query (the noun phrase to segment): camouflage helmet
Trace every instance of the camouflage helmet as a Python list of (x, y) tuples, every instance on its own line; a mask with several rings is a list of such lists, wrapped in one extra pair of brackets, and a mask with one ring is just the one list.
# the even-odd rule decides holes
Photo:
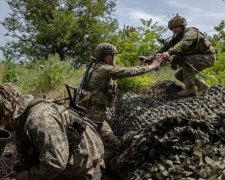
[(12, 103), (19, 97), (21, 96), (21, 91), (18, 87), (11, 83), (4, 83), (0, 85), (0, 121), (3, 121), (3, 123), (8, 123), (11, 121), (9, 120), (4, 119), (3, 115), (7, 115), (11, 113), (13, 109)]
[(105, 54), (113, 54), (117, 53), (117, 48), (113, 45), (109, 43), (103, 43), (99, 44), (96, 48), (94, 53), (94, 57), (98, 60), (102, 60), (102, 58), (103, 58)]
[(182, 17), (177, 14), (177, 16), (173, 17), (168, 23), (168, 27), (171, 31), (173, 27), (178, 26), (186, 26), (187, 24), (187, 23), (186, 19)]

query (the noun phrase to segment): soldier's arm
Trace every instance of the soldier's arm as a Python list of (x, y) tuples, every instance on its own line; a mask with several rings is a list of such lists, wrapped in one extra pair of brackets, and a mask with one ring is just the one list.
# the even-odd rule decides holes
[(33, 166), (29, 172), (29, 178), (33, 180), (38, 180), (43, 179), (48, 180), (52, 179), (62, 172), (66, 167), (67, 162), (69, 154), (69, 147), (66, 133), (64, 128), (60, 120), (61, 118), (59, 114), (57, 113), (55, 109), (51, 108), (46, 108), (46, 110), (38, 113), (36, 117), (33, 117), (33, 120), (29, 121), (30, 123), (29, 127), (29, 132), (33, 141), (33, 143), (40, 152), (39, 158), (40, 164), (36, 166)]
[(190, 47), (189, 47), (193, 42), (197, 40), (198, 34), (196, 30), (194, 29), (192, 29), (186, 32), (185, 33), (183, 39), (178, 43), (176, 45), (169, 49), (170, 53), (176, 55), (184, 53), (190, 50)]
[(141, 75), (151, 71), (155, 69), (160, 66), (160, 64), (162, 61), (163, 60), (158, 58), (157, 60), (153, 60), (155, 61), (150, 65), (146, 66), (142, 66), (126, 67), (122, 67), (106, 66), (105, 71), (106, 76), (108, 76), (108, 78), (118, 79), (126, 77), (131, 77)]

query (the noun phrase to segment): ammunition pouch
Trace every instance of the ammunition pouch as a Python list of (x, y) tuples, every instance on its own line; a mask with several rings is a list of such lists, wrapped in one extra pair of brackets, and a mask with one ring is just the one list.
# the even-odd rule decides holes
[(118, 94), (119, 90), (117, 89), (117, 85), (114, 80), (110, 79), (108, 87), (107, 99), (108, 99), (107, 107), (111, 107), (115, 104)]
[(83, 119), (80, 117), (79, 116), (75, 111), (70, 108), (69, 107), (69, 111), (70, 123), (67, 129), (66, 128), (66, 132), (70, 148), (71, 147), (75, 147), (79, 145), (82, 139), (82, 135), (86, 127), (86, 124), (85, 124)]
[(110, 107), (113, 107), (117, 99), (118, 94), (119, 90), (117, 88), (116, 92), (112, 92), (111, 94), (110, 101), (108, 101), (108, 105), (106, 106)]

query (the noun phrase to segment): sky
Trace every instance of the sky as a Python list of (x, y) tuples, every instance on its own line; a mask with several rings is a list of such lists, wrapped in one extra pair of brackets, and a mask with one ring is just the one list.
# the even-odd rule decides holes
[[(225, 2), (221, 0), (117, 0), (116, 12), (114, 13), (119, 23), (119, 27), (123, 28), (124, 24), (127, 26), (132, 26), (136, 27), (142, 25), (139, 19), (143, 19), (148, 20), (152, 17), (153, 22), (158, 22), (159, 25), (166, 27), (169, 19), (167, 14), (178, 14), (186, 19), (189, 27), (197, 27), (200, 31), (205, 32), (211, 35), (215, 34), (214, 26), (218, 25), (221, 20), (225, 20)], [(8, 4), (4, 0), (0, 0), (0, 21), (3, 21), (10, 11)], [(7, 32), (1, 24), (0, 26), (0, 46), (4, 46), (5, 43), (9, 40), (3, 35)], [(164, 37), (173, 36), (169, 29), (165, 34)], [(2, 56), (0, 51), (0, 57)]]

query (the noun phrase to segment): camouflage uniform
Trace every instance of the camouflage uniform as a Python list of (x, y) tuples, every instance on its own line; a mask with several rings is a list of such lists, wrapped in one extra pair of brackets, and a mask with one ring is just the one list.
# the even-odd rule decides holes
[[(176, 36), (174, 34), (173, 39), (169, 41), (168, 46), (169, 44), (169, 49), (165, 46), (158, 51), (157, 53), (162, 53), (166, 51), (167, 51), (172, 55), (177, 55), (182, 56), (183, 60), (191, 64), (199, 71), (201, 71), (212, 66), (216, 60), (216, 56), (215, 51), (211, 44), (197, 28), (191, 27), (189, 28), (184, 28), (183, 32)], [(200, 80), (197, 78), (195, 78), (196, 72), (186, 63), (182, 63), (182, 67), (175, 75), (176, 78), (187, 86), (194, 86), (199, 84)], [(183, 26), (187, 25), (185, 19), (179, 16), (176, 16), (169, 21), (168, 26), (171, 30), (173, 26)], [(178, 59), (182, 60), (179, 56)]]
[[(103, 62), (99, 62), (95, 64), (92, 72), (88, 76), (85, 86), (85, 91), (83, 91), (83, 98), (81, 101), (81, 105), (88, 109), (85, 115), (91, 119), (99, 125), (98, 130), (97, 130), (103, 141), (106, 153), (103, 158), (107, 158), (111, 157), (115, 149), (117, 138), (114, 134), (112, 130), (106, 121), (105, 122), (106, 116), (105, 112), (107, 107), (109, 107), (113, 105), (116, 99), (117, 93), (117, 85), (115, 82), (116, 79), (141, 75), (150, 71), (151, 71), (150, 67), (146, 66), (124, 67), (113, 66)], [(109, 92), (110, 89), (113, 92)]]
[[(191, 64), (198, 70), (201, 71), (212, 66), (216, 60), (216, 56), (215, 51), (210, 42), (195, 28), (185, 28), (183, 32), (176, 37), (173, 38), (169, 43), (170, 48), (168, 49), (164, 47), (158, 51), (158, 53), (162, 53), (168, 50), (174, 55), (183, 55), (184, 59)], [(198, 80), (195, 76), (196, 72), (187, 64), (183, 62), (183, 67), (176, 73), (175, 77), (186, 85), (188, 86), (195, 85), (197, 84)]]
[[(11, 123), (5, 126), (9, 130), (16, 131), (17, 149), (21, 149), (20, 146), (25, 147), (30, 144), (34, 147), (31, 151), (30, 147), (29, 152), (37, 152), (37, 160), (35, 165), (33, 165), (29, 171), (29, 178), (33, 180), (48, 180), (52, 179), (59, 180), (63, 179), (67, 180), (78, 179), (82, 180), (93, 179), (100, 180), (101, 175), (100, 168), (100, 164), (104, 166), (104, 162), (101, 157), (104, 153), (104, 149), (103, 144), (98, 134), (92, 126), (85, 122), (86, 127), (81, 136), (81, 141), (78, 146), (74, 146), (70, 142), (67, 135), (67, 130), (71, 122), (69, 111), (61, 104), (46, 102), (39, 106), (35, 107), (27, 117), (26, 116), (28, 104), (34, 99), (31, 95), (19, 96), (15, 112)], [(79, 119), (79, 115), (75, 118)]]

